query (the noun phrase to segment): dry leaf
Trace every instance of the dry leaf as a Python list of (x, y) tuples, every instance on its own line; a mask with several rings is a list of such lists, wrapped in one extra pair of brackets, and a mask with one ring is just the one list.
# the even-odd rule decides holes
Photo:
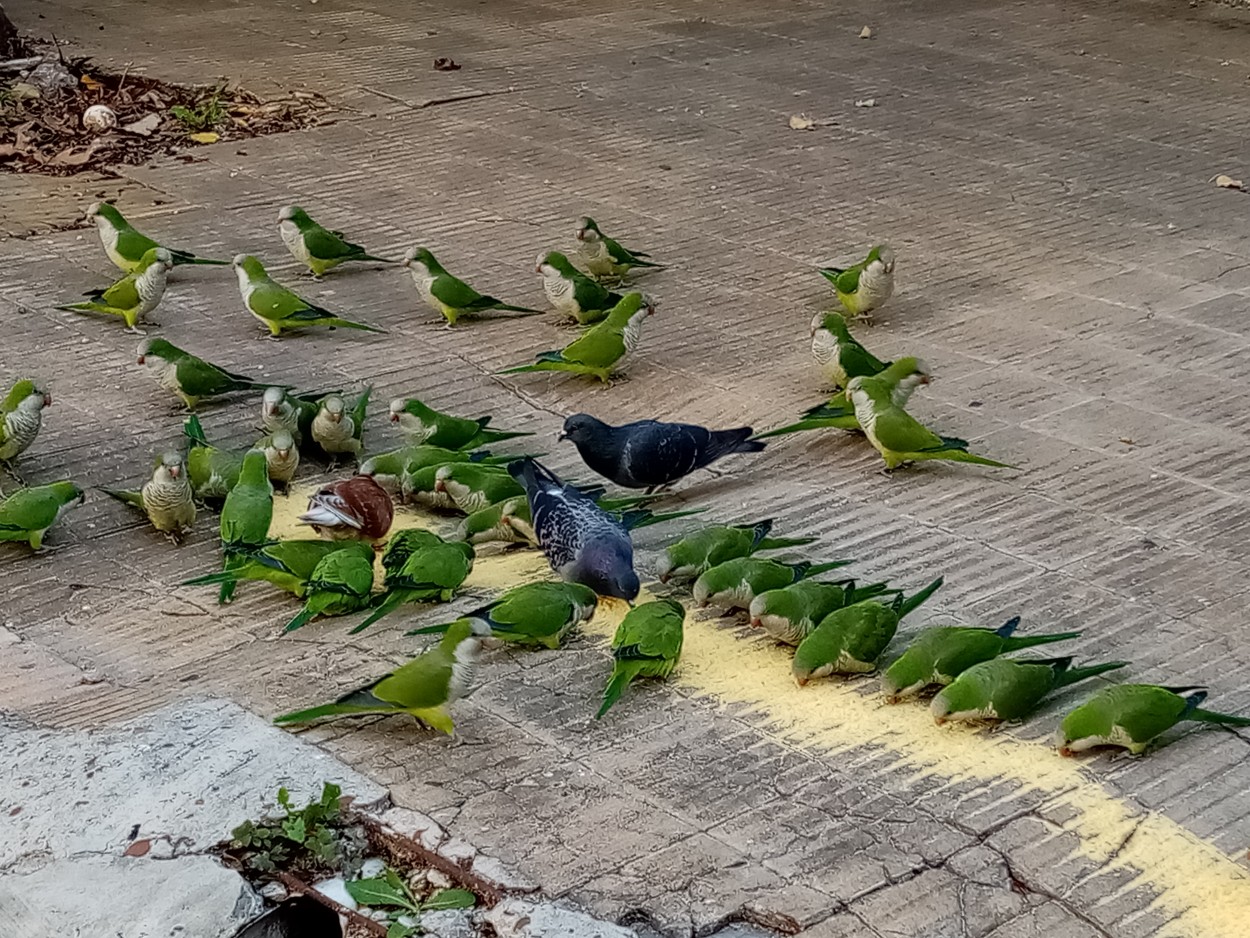
[(798, 130), (809, 130), (814, 129), (816, 125), (816, 121), (803, 114), (793, 115), (789, 118), (788, 124), (791, 129)]
[(90, 91), (97, 91), (102, 90), (106, 85), (88, 74), (83, 74), (80, 78), (80, 82)]
[(218, 142), (220, 138), (219, 134), (215, 132), (200, 132), (187, 135), (188, 139), (194, 142), (202, 144), (210, 144)]
[(874, 37), (874, 32), (870, 26), (865, 25), (859, 33), (859, 39), (870, 39)]
[(125, 132), (136, 134), (140, 136), (149, 136), (160, 127), (163, 118), (158, 114), (148, 114), (139, 120), (124, 126), (121, 129)]
[(123, 855), (129, 857), (141, 857), (146, 855), (150, 852), (151, 846), (150, 840), (146, 839), (141, 839), (133, 842), (128, 846)]
[(462, 67), (450, 57), (439, 57), (434, 60), (433, 68), (437, 71), (451, 71), (458, 70)]
[(7, 144), (0, 144), (0, 161), (11, 159), (20, 155), (22, 153), (15, 145)]
[(96, 141), (89, 145), (81, 148), (71, 146), (61, 151), (48, 161), (49, 165), (72, 167), (85, 165), (94, 157), (97, 148)]
[(869, 98), (865, 99), (859, 99), (854, 102), (854, 107), (868, 108), (875, 107), (876, 103), (874, 98)]
[(1213, 182), (1218, 187), (1231, 189), (1244, 190), (1245, 186), (1243, 180), (1235, 179), (1225, 174), (1221, 174), (1214, 177), (1209, 181)]

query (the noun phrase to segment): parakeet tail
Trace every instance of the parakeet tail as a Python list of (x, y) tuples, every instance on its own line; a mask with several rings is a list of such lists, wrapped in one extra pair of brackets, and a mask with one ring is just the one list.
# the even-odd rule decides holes
[(1097, 675), (1128, 666), (1129, 662), (1123, 661), (1113, 661), (1102, 664), (1068, 669), (1060, 673), (1056, 682), (1056, 688), (1063, 687)]
[(435, 625), (412, 629), (404, 633), (406, 636), (436, 634), (442, 634), (446, 632), (452, 623), (441, 623)]
[(923, 603), (944, 584), (944, 578), (940, 576), (931, 583), (910, 597), (902, 601), (897, 610), (900, 620)]
[(604, 691), (602, 704), (596, 715), (596, 719), (601, 719), (620, 698), (636, 672), (633, 668), (629, 667), (628, 663), (618, 663)]
[(209, 445), (200, 421), (197, 415), (192, 414), (185, 419), (183, 427), (184, 434), (194, 445), (206, 447)]
[(381, 334), (385, 334), (386, 330), (370, 325), (356, 322), (337, 317), (332, 317), (320, 321), (318, 324), (333, 327), (341, 327)]
[(1034, 646), (1078, 638), (1083, 633), (1078, 632), (1055, 633), (1043, 635), (1011, 637), (1005, 640), (1002, 651), (1008, 652)]
[(377, 608), (364, 620), (354, 628), (350, 630), (349, 634), (357, 634), (376, 622), (400, 606), (403, 602), (403, 592), (393, 592), (384, 598)]
[[(493, 374), (511, 374), (528, 372), (547, 371), (570, 370), (570, 363), (565, 362), (562, 358), (557, 357), (553, 359), (542, 359), (536, 362), (498, 371)], [(560, 352), (552, 352), (547, 354), (559, 356)]]
[(293, 617), (282, 630), (282, 635), (301, 628), (314, 618), (315, 613), (306, 606), (302, 610)]
[(803, 578), (809, 578), (818, 574), (849, 565), (855, 561), (852, 560), (839, 560), (835, 561), (817, 564), (808, 564), (803, 571)]
[(758, 441), (778, 436), (820, 428), (821, 424), (805, 419), (797, 422), (757, 434), (750, 438), (753, 441)]
[(865, 586), (853, 588), (850, 595), (848, 604), (852, 604), (860, 602), (864, 600), (878, 596), (887, 591), (889, 586), (888, 582), (879, 582)]
[(377, 708), (361, 707), (344, 704), (332, 703), (282, 715), (274, 718), (273, 723), (280, 724), (307, 722), (325, 717), (355, 714), (364, 714), (376, 712), (389, 712)]
[(142, 509), (143, 505), (142, 495), (140, 492), (116, 490), (101, 487), (100, 491), (125, 504)]
[(760, 537), (755, 544), (754, 550), (758, 551), (779, 549), (803, 546), (814, 542), (818, 539), (814, 537), (775, 538), (769, 537)]
[(1021, 620), (1021, 616), (1014, 616), (1006, 621), (1002, 626), (995, 630), (996, 634), (1003, 638), (1009, 638), (1015, 631)]
[[(1188, 719), (1207, 723), (1243, 727), (1250, 726), (1250, 717), (1244, 717), (1201, 709), (1195, 706), (1188, 714)], [(1203, 699), (1207, 696), (1203, 693), (1192, 695)]]
[(198, 257), (188, 252), (175, 250), (171, 250), (171, 254), (174, 266), (193, 264), (198, 265), (228, 266), (230, 262), (223, 260), (218, 260)]
[(619, 515), (621, 522), (628, 531), (700, 513), (708, 509), (700, 508), (669, 512), (656, 513), (644, 508), (638, 508), (625, 511)]

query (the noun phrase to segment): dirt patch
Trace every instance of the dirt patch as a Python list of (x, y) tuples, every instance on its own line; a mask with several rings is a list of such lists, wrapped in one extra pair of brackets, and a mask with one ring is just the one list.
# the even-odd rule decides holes
[(109, 164), (139, 164), (158, 154), (193, 158), (184, 151), (204, 145), (290, 131), (328, 122), (329, 103), (318, 94), (300, 91), (283, 98), (264, 100), (223, 80), (215, 86), (180, 86), (137, 74), (114, 74), (96, 69), (88, 59), (66, 59), (54, 43), (41, 48), (17, 39), (6, 43), (11, 54), (0, 62), (0, 172), (67, 176), (88, 170), (105, 171)]

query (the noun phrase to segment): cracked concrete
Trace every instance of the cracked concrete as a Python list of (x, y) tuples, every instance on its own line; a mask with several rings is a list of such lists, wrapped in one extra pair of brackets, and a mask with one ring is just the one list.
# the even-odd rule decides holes
[[(570, 223), (584, 212), (674, 266), (643, 281), (662, 300), (624, 384), (605, 392), (557, 377), (503, 382), (486, 374), (554, 341), (541, 318), (446, 331), (432, 327), (403, 274), (348, 270), (302, 290), (391, 330), (384, 340), (318, 335), (260, 343), (228, 277), (181, 271), (157, 317), (170, 337), (239, 370), (318, 385), (374, 380), (377, 399), (406, 395), (538, 433), (558, 470), (574, 470), (574, 456), (550, 441), (564, 413), (585, 409), (612, 420), (657, 414), (715, 424), (777, 425), (821, 396), (805, 344), (807, 320), (829, 297), (810, 267), (888, 237), (899, 250), (899, 291), (862, 339), (880, 355), (922, 354), (936, 376), (912, 409), (1022, 472), (931, 466), (885, 481), (873, 454), (835, 434), (783, 440), (719, 478), (694, 480), (679, 496), (719, 518), (777, 517), (778, 530), (819, 535), (818, 555), (856, 557), (856, 571), (910, 583), (944, 572), (948, 583), (917, 621), (996, 622), (1019, 612), (1029, 628), (1082, 629), (1081, 657), (1132, 657), (1131, 679), (1208, 684), (1220, 710), (1249, 711), (1246, 389), (1250, 270), (1244, 195), (1208, 183), (1219, 171), (1243, 178), (1246, 11), (1156, 1), (857, 5), (722, 3), (416, 2), (402, 14), (371, 0), (230, 4), (228, 15), (165, 2), (139, 24), (134, 4), (31, 0), (8, 11), (106, 62), (199, 83), (227, 74), (256, 90), (314, 87), (338, 107), (338, 124), (67, 181), (0, 177), (0, 213), (7, 239), (0, 301), (9, 312), (0, 373), (32, 368), (51, 378), (57, 402), (22, 472), (38, 482), (70, 473), (96, 486), (133, 481), (150, 453), (178, 438), (180, 415), (132, 366), (133, 340), (50, 307), (108, 276), (92, 231), (50, 231), (95, 198), (114, 197), (146, 227), (210, 255), (260, 250), (283, 280), (296, 274), (271, 228), (278, 206), (295, 201), (383, 255), (425, 240), (483, 290), (537, 305), (533, 255), (571, 242)], [(704, 620), (671, 684), (637, 688), (603, 725), (587, 719), (605, 673), (598, 635), (558, 653), (493, 655), (457, 722), (474, 744), (450, 749), (395, 719), (305, 733), (436, 823), (546, 890), (615, 920), (676, 937), (762, 924), (818, 937), (1238, 936), (1245, 929), (1226, 904), (1248, 886), (1250, 749), (1244, 734), (1181, 728), (1146, 760), (1090, 759), (1063, 775), (1034, 758), (1071, 695), (1046, 706), (1035, 721), (987, 739), (922, 735), (906, 712), (865, 719), (866, 691), (820, 688), (828, 725), (863, 729), (830, 735), (750, 682), (713, 684), (697, 651), (775, 655), (741, 630)], [(51, 535), (45, 555), (0, 551), (6, 578), (0, 704), (36, 727), (106, 726), (192, 696), (219, 694), (264, 717), (333, 694), (403, 659), (402, 622), (348, 640), (335, 623), (275, 642), (287, 603), (259, 587), (221, 611), (174, 584), (216, 562), (212, 517), (176, 552), (120, 507), (94, 497)], [(205, 410), (209, 436), (237, 446), (251, 437), (251, 400)], [(375, 91), (412, 101), (513, 90), (415, 111)], [(802, 110), (823, 122), (814, 132), (790, 131), (786, 118)], [(370, 450), (395, 441), (379, 421), (367, 433)], [(644, 531), (644, 562), (672, 530)], [(465, 68), (437, 74), (428, 65), (450, 54)]]

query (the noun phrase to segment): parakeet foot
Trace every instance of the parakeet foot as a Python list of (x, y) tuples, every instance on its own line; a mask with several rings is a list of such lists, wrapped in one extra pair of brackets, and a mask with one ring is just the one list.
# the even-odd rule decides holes
[(147, 332), (137, 326), (132, 326), (125, 329), (124, 332), (135, 335), (146, 336)]

